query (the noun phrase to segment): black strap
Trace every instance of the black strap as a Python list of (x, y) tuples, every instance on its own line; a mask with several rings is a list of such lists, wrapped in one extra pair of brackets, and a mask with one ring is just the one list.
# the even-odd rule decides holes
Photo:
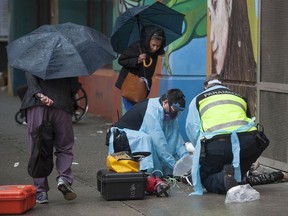
[(49, 121), (49, 117), (48, 108), (45, 104), (44, 107), (42, 119), (42, 122), (45, 122)]

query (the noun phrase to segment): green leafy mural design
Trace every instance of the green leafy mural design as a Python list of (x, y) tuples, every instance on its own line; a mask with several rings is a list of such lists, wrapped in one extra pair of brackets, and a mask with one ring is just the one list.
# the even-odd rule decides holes
[(201, 38), (207, 36), (207, 0), (167, 0), (163, 1), (167, 6), (175, 10), (184, 14), (185, 16), (184, 21), (184, 25), (183, 36), (178, 39), (169, 45), (166, 52), (164, 59), (164, 66), (169, 74), (172, 74), (172, 71), (169, 65), (169, 58), (172, 53), (188, 44), (195, 38)]

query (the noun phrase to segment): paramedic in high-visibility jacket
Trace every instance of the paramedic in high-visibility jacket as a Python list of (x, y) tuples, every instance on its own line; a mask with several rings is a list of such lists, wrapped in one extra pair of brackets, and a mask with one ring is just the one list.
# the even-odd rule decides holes
[(212, 74), (205, 80), (204, 85), (205, 90), (194, 98), (190, 103), (186, 123), (186, 132), (188, 137), (195, 147), (192, 168), (192, 178), (194, 189), (193, 195), (202, 195), (205, 187), (207, 192), (221, 194), (225, 194), (231, 188), (238, 185), (249, 169), (265, 149), (268, 146), (263, 146), (257, 137), (257, 129), (253, 118), (250, 117), (250, 112), (246, 100), (237, 93), (222, 85), (219, 74)]

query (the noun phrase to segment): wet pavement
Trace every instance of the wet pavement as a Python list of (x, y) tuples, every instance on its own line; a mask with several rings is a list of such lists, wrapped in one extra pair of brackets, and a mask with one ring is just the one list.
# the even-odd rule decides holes
[[(70, 201), (64, 200), (62, 195), (56, 188), (56, 172), (55, 168), (49, 178), (50, 189), (49, 193), (49, 204), (38, 204), (32, 209), (26, 212), (25, 215), (40, 215), (44, 216), (57, 215), (66, 216), (82, 215), (133, 216), (141, 215), (152, 216), (169, 216), (208, 215), (219, 216), (227, 215), (238, 216), (242, 215), (265, 216), (275, 215), (280, 216), (288, 215), (288, 182), (258, 186), (253, 187), (260, 193), (260, 200), (245, 203), (225, 204), (225, 196), (221, 195), (206, 193), (202, 196), (188, 196), (194, 190), (190, 186), (180, 183), (173, 187), (169, 197), (145, 196), (144, 200), (107, 201), (103, 199), (97, 189), (97, 181), (96, 174), (99, 169), (106, 169), (107, 146), (104, 145), (105, 137), (105, 132), (111, 122), (91, 114), (87, 114), (82, 120), (74, 125), (75, 138), (73, 171), (74, 175), (74, 180), (73, 187), (76, 191), (78, 195), (77, 199)], [(32, 181), (27, 172), (27, 166), (29, 157), (28, 153), (27, 134), (27, 130), (26, 126), (17, 124), (13, 117), (20, 107), (20, 99), (17, 97), (8, 96), (6, 89), (0, 92), (0, 163), (0, 185), (23, 184), (32, 184)]]

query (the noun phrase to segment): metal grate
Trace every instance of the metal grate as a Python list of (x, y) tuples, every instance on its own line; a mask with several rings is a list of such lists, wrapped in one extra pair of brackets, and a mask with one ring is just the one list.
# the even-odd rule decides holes
[(288, 102), (288, 94), (271, 92), (265, 91), (260, 91), (260, 123), (265, 125), (265, 133), (270, 140), (270, 144), (267, 149), (263, 152), (262, 156), (278, 161), (285, 163), (287, 163), (288, 145), (287, 146), (288, 140), (288, 120), (285, 116), (287, 112)]
[(287, 11), (288, 9), (288, 1), (278, 0), (261, 0), (261, 31), (260, 35), (261, 39), (260, 47), (261, 45), (261, 64), (261, 75), (260, 82), (267, 82), (288, 84), (288, 60), (287, 56), (288, 48), (288, 25), (287, 27), (288, 19)]

